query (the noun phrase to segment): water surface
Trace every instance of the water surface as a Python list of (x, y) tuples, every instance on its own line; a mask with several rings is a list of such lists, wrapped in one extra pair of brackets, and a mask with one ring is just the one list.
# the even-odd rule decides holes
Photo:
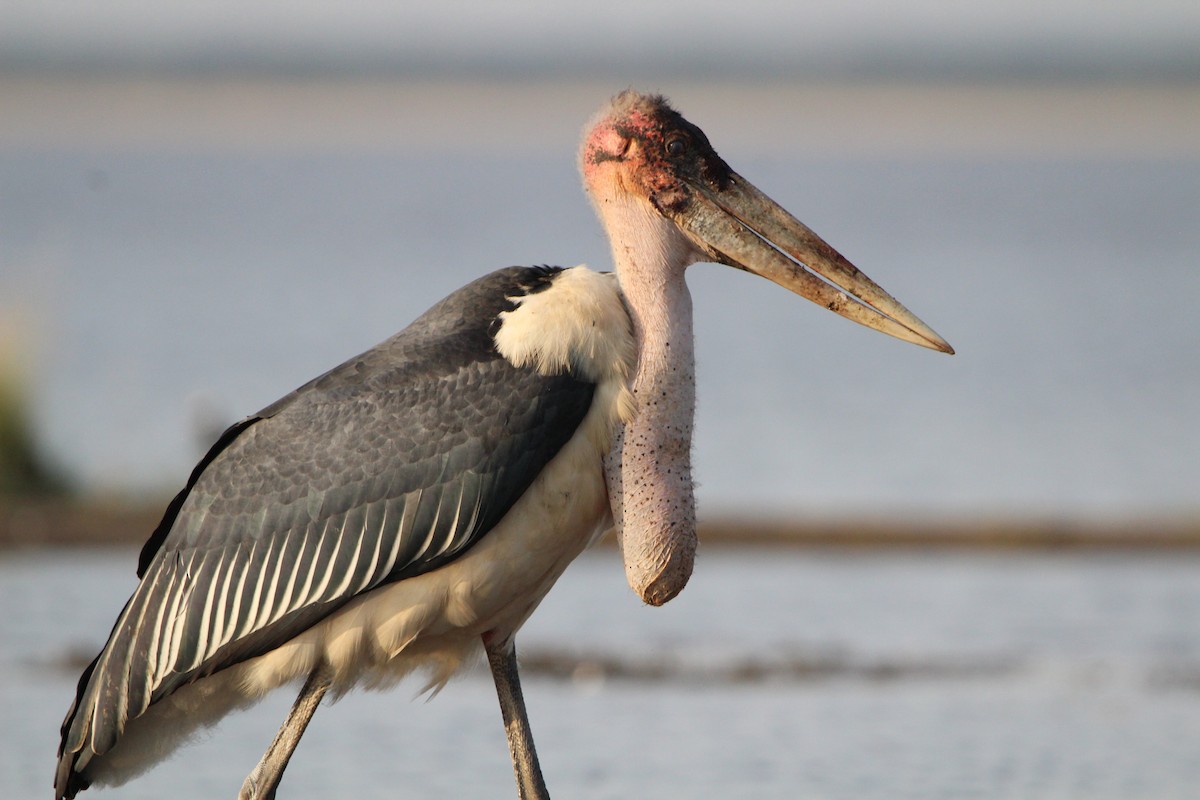
[[(524, 687), (548, 780), (554, 796), (582, 798), (665, 797), (854, 798), (1070, 798), (1078, 800), (1185, 800), (1200, 789), (1200, 556), (1127, 554), (868, 553), (706, 549), (689, 589), (662, 610), (643, 607), (626, 587), (615, 551), (590, 552), (572, 566), (518, 638), (532, 667), (547, 654), (582, 658), (574, 678), (528, 669)], [(514, 791), (491, 681), (482, 668), (452, 683), (431, 702), (411, 701), (420, 683), (405, 683), (389, 694), (357, 694), (318, 712), (281, 789), (286, 798), (430, 796), (512, 798)], [(81, 660), (95, 653), (134, 582), (135, 552), (77, 550), (4, 555), (0, 565), (0, 659), (0, 795), (15, 798), (48, 797), (59, 723), (72, 695)], [(109, 797), (231, 798), (286, 713), (291, 697), (280, 691), (251, 711), (232, 716), (212, 735)], [(627, 665), (628, 678), (595, 667)]]

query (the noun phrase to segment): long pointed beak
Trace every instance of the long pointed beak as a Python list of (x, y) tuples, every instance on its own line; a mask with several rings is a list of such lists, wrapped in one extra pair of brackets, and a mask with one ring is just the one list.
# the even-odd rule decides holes
[(954, 350), (945, 340), (801, 222), (735, 172), (731, 173), (729, 185), (719, 190), (703, 182), (688, 182), (695, 191), (693, 202), (675, 219), (716, 261), (760, 275), (844, 317), (907, 342), (953, 355)]

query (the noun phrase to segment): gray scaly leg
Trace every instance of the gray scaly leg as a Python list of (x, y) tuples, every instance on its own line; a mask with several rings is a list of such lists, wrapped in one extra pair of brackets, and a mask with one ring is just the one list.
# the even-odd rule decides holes
[(496, 687), (519, 791), (519, 800), (550, 800), (538, 761), (519, 680), (515, 648), (512, 640), (495, 647), (485, 634), (484, 640), (485, 648)]
[(308, 677), (291, 711), (261, 760), (245, 780), (237, 800), (274, 800), (277, 788), (290, 759), (317, 707), (331, 684), (332, 675), (327, 665), (319, 665)]

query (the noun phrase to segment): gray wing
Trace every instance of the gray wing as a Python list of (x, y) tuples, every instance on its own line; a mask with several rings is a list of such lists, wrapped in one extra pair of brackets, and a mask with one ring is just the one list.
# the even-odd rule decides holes
[(510, 298), (545, 287), (557, 270), (513, 268), (482, 278), (448, 297), (395, 337), (326, 374), (230, 429), (200, 464), (143, 551), (139, 566), (141, 582), (114, 627), (107, 645), (81, 680), (76, 704), (63, 726), (63, 752), (74, 753), (88, 740), (93, 751), (101, 754), (114, 744), (127, 721), (182, 684), (274, 649), (355, 597), (385, 583), (420, 574), (452, 561), (493, 527), (574, 432), (590, 406), (594, 387), (567, 374), (546, 377), (511, 365), (495, 352), (490, 336), (498, 314), (511, 306)]

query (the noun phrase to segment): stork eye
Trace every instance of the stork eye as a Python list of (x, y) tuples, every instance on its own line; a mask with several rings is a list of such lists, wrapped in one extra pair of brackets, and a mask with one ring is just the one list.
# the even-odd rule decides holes
[(679, 157), (685, 154), (687, 150), (687, 143), (685, 137), (681, 136), (677, 136), (668, 140), (665, 145), (665, 149), (667, 154), (672, 157)]

